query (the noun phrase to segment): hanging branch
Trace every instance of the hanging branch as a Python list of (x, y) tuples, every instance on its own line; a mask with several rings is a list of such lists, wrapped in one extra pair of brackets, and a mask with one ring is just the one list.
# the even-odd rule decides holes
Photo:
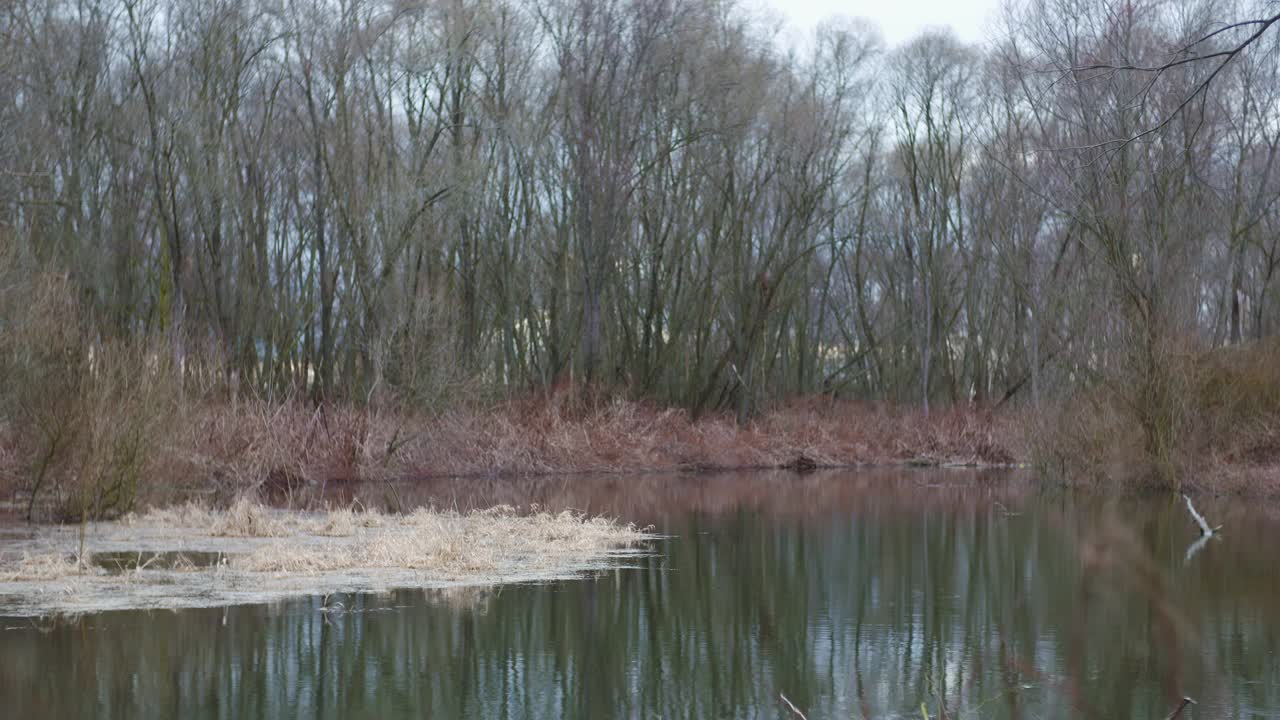
[[(1120, 72), (1151, 73), (1152, 77), (1141, 94), (1145, 104), (1145, 95), (1165, 72), (1184, 65), (1209, 61), (1217, 61), (1213, 68), (1175, 108), (1156, 124), (1130, 136), (1111, 139), (1092, 144), (1064, 149), (1077, 150), (1106, 148), (1119, 149), (1159, 131), (1168, 125), (1197, 98), (1206, 95), (1210, 86), (1229, 64), (1245, 51), (1261, 39), (1263, 35), (1280, 21), (1280, 13), (1272, 16), (1233, 23), (1217, 29), (1187, 44), (1174, 53), (1174, 59), (1159, 65), (1114, 64), (1104, 63), (1071, 67), (1070, 72), (1075, 73), (1099, 72), (1081, 79), (1086, 81)], [(1225, 33), (1249, 27), (1253, 32), (1235, 45), (1214, 52), (1200, 53), (1194, 49)]]

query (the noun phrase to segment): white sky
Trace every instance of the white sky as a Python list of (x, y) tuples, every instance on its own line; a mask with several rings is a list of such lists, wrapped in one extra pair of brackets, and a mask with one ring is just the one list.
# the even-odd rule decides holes
[(807, 36), (819, 22), (833, 15), (842, 15), (867, 18), (880, 28), (888, 47), (893, 47), (910, 39), (920, 31), (930, 27), (950, 26), (963, 42), (976, 43), (985, 39), (987, 26), (996, 19), (1002, 0), (756, 0), (756, 4), (780, 14), (790, 25), (789, 29)]

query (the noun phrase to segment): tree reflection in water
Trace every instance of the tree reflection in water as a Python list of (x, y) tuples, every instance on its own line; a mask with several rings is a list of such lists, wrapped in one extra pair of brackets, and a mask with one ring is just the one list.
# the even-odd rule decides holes
[[(1232, 530), (1186, 561), (1185, 550), (1198, 534), (1179, 498), (1114, 499), (1038, 490), (1023, 477), (955, 471), (903, 470), (808, 475), (749, 474), (437, 481), (395, 491), (401, 502), (480, 506), (502, 502), (614, 514), (669, 534), (653, 555), (588, 580), (443, 594), (403, 591), (380, 596), (340, 597), (341, 611), (321, 612), (324, 599), (203, 611), (113, 613), (70, 620), (39, 630), (26, 621), (5, 620), (0, 649), (0, 702), (13, 717), (230, 717), (687, 718), (792, 717), (780, 693), (809, 717), (919, 717), (922, 702), (934, 718), (943, 704), (950, 718), (1164, 718), (1185, 694), (1198, 700), (1179, 717), (1259, 718), (1280, 707), (1280, 579), (1267, 544), (1248, 541), (1280, 530), (1267, 509), (1223, 500), (1197, 501), (1204, 513)], [(347, 487), (341, 492), (374, 501), (384, 489)]]

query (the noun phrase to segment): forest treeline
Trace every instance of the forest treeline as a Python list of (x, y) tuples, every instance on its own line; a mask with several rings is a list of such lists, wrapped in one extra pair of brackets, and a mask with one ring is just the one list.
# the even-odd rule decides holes
[(392, 397), (410, 407), (441, 408), (459, 394), (512, 394), (569, 381), (615, 395), (747, 419), (788, 398), (812, 394), (923, 406), (1035, 404), (1101, 388), (1141, 431), (1145, 450), (1158, 457), (1177, 441), (1187, 358), (1274, 335), (1280, 322), (1276, 271), (1280, 264), (1280, 64), (1274, 3), (1219, 0), (1031, 0), (1013, 5), (980, 46), (934, 30), (890, 49), (867, 23), (835, 19), (793, 46), (779, 41), (774, 21), (747, 6), (715, 0), (10, 0), (0, 11), (0, 328), (9, 377), (47, 374), (51, 356), (92, 368), (113, 349), (146, 337), (149, 351), (132, 350), (135, 366), (172, 367), (185, 384), (219, 378), (234, 395), (363, 403)]

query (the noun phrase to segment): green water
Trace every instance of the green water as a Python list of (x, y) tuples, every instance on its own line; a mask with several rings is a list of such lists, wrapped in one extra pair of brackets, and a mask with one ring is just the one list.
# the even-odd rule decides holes
[[(0, 716), (16, 718), (261, 717), (357, 718), (795, 718), (778, 697), (783, 694), (810, 718), (880, 718), (938, 716), (986, 718), (1165, 718), (1185, 694), (1197, 700), (1179, 718), (1280, 718), (1280, 512), (1256, 503), (1202, 499), (1200, 508), (1226, 531), (1187, 559), (1197, 534), (1183, 506), (1167, 497), (1122, 500), (1039, 490), (1022, 478), (947, 471), (867, 473), (547, 479), (527, 482), (457, 481), (394, 490), (397, 503), (437, 502), (469, 507), (509, 501), (608, 512), (655, 526), (672, 538), (655, 543), (653, 555), (589, 579), (446, 595), (416, 591), (339, 598), (348, 612), (322, 613), (319, 597), (271, 605), (174, 612), (122, 612), (44, 621), (0, 617)], [(369, 501), (388, 490), (345, 488)]]

